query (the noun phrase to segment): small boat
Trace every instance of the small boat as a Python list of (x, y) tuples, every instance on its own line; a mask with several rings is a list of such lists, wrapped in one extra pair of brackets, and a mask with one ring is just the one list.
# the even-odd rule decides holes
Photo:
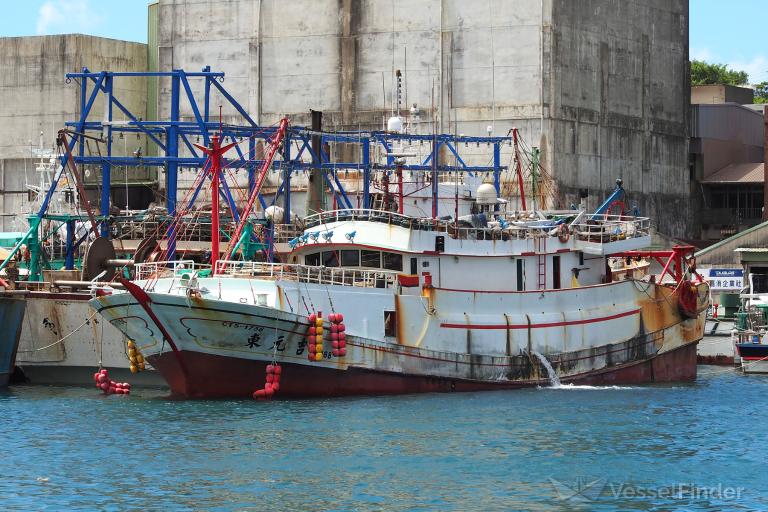
[(741, 367), (744, 373), (753, 374), (764, 374), (768, 373), (768, 344), (760, 341), (759, 336), (755, 335), (757, 342), (744, 342), (736, 344), (736, 348), (741, 361)]

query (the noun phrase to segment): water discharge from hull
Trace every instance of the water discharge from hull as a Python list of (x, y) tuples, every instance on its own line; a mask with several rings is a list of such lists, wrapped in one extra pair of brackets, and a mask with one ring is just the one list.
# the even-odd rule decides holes
[(550, 383), (550, 387), (555, 388), (560, 388), (562, 385), (560, 380), (556, 372), (549, 361), (545, 356), (536, 351), (531, 351), (540, 361), (545, 368), (547, 372)]

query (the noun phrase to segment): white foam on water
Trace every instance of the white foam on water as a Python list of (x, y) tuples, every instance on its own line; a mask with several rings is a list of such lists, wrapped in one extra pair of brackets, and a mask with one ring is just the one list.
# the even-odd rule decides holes
[(570, 390), (595, 390), (599, 391), (604, 390), (628, 390), (641, 389), (641, 388), (630, 386), (617, 386), (613, 385), (609, 386), (595, 386), (587, 385), (565, 384), (561, 384), (555, 388), (557, 389)]

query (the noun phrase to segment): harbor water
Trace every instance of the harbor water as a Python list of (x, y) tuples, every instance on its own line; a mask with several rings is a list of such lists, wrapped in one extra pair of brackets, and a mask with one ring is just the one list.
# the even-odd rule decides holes
[(690, 384), (599, 388), (579, 386), (498, 392), (264, 402), (245, 400), (198, 401), (170, 399), (160, 391), (135, 390), (131, 395), (102, 396), (93, 388), (14, 386), (0, 393), (0, 433), (3, 451), (0, 460), (0, 500), (3, 510), (598, 510), (768, 510), (768, 481), (763, 450), (767, 417), (768, 377), (744, 376), (725, 368), (700, 366), (698, 382)]

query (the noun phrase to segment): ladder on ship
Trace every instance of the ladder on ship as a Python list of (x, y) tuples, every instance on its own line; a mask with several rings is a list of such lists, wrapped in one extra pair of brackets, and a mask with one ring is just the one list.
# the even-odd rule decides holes
[(535, 251), (537, 255), (538, 265), (537, 263), (538, 273), (538, 289), (542, 290), (546, 289), (546, 237), (537, 236), (534, 243)]

